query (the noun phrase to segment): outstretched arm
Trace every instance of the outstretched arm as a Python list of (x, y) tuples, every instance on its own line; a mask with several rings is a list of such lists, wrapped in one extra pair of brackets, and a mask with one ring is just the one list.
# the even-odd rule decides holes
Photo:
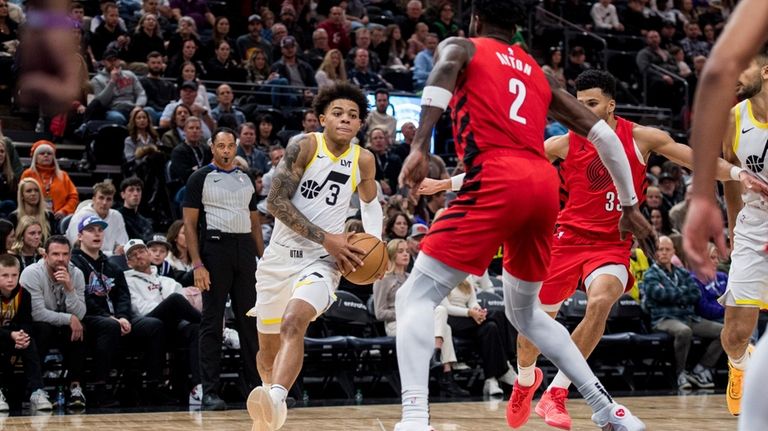
[(473, 44), (466, 39), (453, 37), (445, 40), (437, 47), (435, 54), (435, 63), (427, 81), (422, 98), (419, 126), (411, 147), (411, 153), (406, 159), (401, 170), (400, 181), (401, 186), (417, 186), (427, 175), (429, 164), (429, 144), (433, 129), (449, 102), (460, 72), (469, 61), (475, 49)]
[(746, 67), (768, 39), (768, 32), (765, 24), (768, 20), (768, 2), (761, 0), (742, 0), (735, 9), (713, 49), (701, 76), (695, 97), (692, 122), (693, 126), (691, 141), (694, 152), (693, 166), (696, 171), (693, 182), (693, 192), (696, 198), (701, 198), (714, 203), (712, 188), (716, 170), (716, 160), (720, 151), (721, 138), (725, 134), (730, 106), (727, 102), (735, 99), (735, 80)]

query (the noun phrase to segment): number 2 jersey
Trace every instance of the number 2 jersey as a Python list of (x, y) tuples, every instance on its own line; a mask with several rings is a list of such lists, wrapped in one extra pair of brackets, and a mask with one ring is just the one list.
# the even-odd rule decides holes
[[(620, 242), (618, 224), (621, 214), (621, 207), (616, 189), (610, 174), (602, 162), (594, 146), (586, 139), (569, 130), (569, 147), (567, 157), (560, 163), (561, 193), (566, 200), (565, 205), (558, 215), (557, 225), (582, 237), (612, 243)], [(642, 155), (634, 140), (633, 133), (633, 123), (617, 116), (617, 123), (615, 131), (621, 142), (628, 159), (632, 174), (635, 191), (640, 198), (639, 204), (644, 203), (647, 186), (646, 166)]]
[(450, 104), (457, 155), (463, 160), (466, 167), (470, 168), (478, 155), (499, 150), (511, 155), (526, 156), (546, 160), (543, 145), (543, 139), (547, 113), (552, 96), (548, 81), (534, 59), (518, 46), (512, 46), (493, 38), (472, 38), (476, 51), (460, 76)]
[[(360, 176), (358, 160), (361, 150), (360, 146), (353, 144), (342, 154), (336, 158), (328, 149), (322, 133), (313, 133), (317, 143), (315, 153), (305, 168), (297, 189), (291, 201), (298, 211), (314, 224), (329, 233), (342, 233), (352, 195), (360, 181)], [(322, 246), (301, 236), (279, 220), (275, 220), (275, 225), (270, 241), (291, 249), (302, 250), (306, 257), (327, 254)]]

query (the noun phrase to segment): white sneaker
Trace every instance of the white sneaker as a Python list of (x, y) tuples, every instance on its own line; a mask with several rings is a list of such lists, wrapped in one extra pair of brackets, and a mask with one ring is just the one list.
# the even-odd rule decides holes
[(498, 378), (498, 381), (504, 383), (508, 385), (513, 386), (517, 378), (517, 374), (515, 371), (514, 367), (513, 367), (507, 363), (509, 367), (507, 372), (503, 375)]
[(37, 389), (31, 394), (30, 399), (30, 409), (35, 410), (39, 410), (43, 411), (48, 410), (52, 410), (53, 406), (49, 400), (47, 392), (42, 389)]
[(189, 406), (201, 406), (202, 402), (203, 393), (202, 384), (197, 384), (191, 391), (189, 395), (189, 403), (188, 401)]
[(498, 396), (503, 395), (503, 391), (500, 387), (498, 382), (496, 378), (490, 378), (485, 380), (483, 388), (483, 394), (490, 396)]
[(456, 371), (460, 371), (469, 370), (470, 368), (466, 363), (462, 362), (459, 362), (455, 363), (451, 366), (452, 370)]
[(5, 412), (9, 411), (9, 406), (3, 393), (1, 389), (0, 392), (0, 412)]
[(394, 431), (435, 431), (435, 429), (430, 425), (415, 424), (407, 422), (397, 422), (394, 428)]
[(627, 408), (622, 405), (615, 403), (607, 407), (592, 415), (592, 421), (602, 428), (603, 431), (646, 431), (645, 424), (631, 413)]
[(269, 390), (262, 386), (259, 386), (252, 390), (247, 399), (247, 409), (253, 422), (252, 431), (273, 431), (278, 430), (284, 425), (287, 415), (287, 406), (285, 401), (279, 402), (275, 402), (269, 394)]
[(224, 328), (223, 333), (223, 345), (232, 349), (240, 349), (240, 344), (239, 335), (237, 331), (233, 329), (229, 328)]

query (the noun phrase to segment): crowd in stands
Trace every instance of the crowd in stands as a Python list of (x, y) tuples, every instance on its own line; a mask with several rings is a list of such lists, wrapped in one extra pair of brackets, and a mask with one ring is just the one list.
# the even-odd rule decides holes
[[(87, 401), (107, 405), (115, 401), (108, 389), (116, 357), (129, 349), (140, 351), (145, 362), (145, 389), (152, 404), (164, 402), (163, 365), (168, 351), (181, 346), (190, 356), (174, 362), (189, 377), (183, 389), (191, 404), (199, 404), (201, 395), (198, 347), (201, 300), (193, 282), (183, 223), (177, 213), (189, 175), (212, 160), (208, 142), (215, 127), (225, 125), (238, 130), (238, 166), (251, 174), (260, 200), (264, 241), (268, 244), (274, 220), (263, 202), (270, 190), (272, 175), (292, 134), (320, 131), (317, 114), (307, 108), (319, 87), (349, 80), (375, 96), (375, 105), (358, 140), (374, 154), (391, 267), (383, 279), (369, 286), (340, 285), (365, 301), (373, 295), (376, 317), (385, 323), (386, 334), (395, 334), (394, 297), (419, 251), (419, 242), (454, 195), (450, 191), (422, 197), (414, 190), (400, 195), (396, 179), (416, 133), (416, 123), (398, 124), (388, 110), (390, 91), (419, 92), (432, 68), (434, 49), (446, 37), (466, 35), (468, 20), (455, 13), (468, 2), (430, 0), (426, 6), (420, 0), (254, 2), (261, 7), (245, 17), (236, 13), (215, 15), (205, 0), (135, 0), (101, 3), (95, 11), (90, 2), (71, 3), (72, 35), (82, 42), (80, 53), (73, 59), (81, 69), (81, 94), (66, 114), (43, 118), (44, 130), (52, 139), (35, 141), (25, 170), (11, 139), (0, 139), (0, 354), (22, 355), (32, 408), (51, 408), (42, 377), (44, 360), (54, 346), (63, 355), (69, 407), (83, 407)], [(656, 256), (646, 256), (638, 246), (632, 249), (633, 296), (644, 304), (654, 329), (673, 334), (680, 388), (690, 387), (686, 363), (692, 335), (713, 339), (693, 372), (698, 376), (716, 366), (723, 310), (716, 299), (724, 291), (727, 274), (720, 273), (716, 282), (705, 284), (687, 271), (680, 232), (687, 208), (686, 191), (690, 174), (673, 163), (652, 159), (648, 163), (649, 195), (642, 209), (661, 239)], [(675, 75), (683, 77), (693, 87), (728, 12), (725, 2), (628, 0), (618, 7), (611, 1), (543, 0), (541, 6), (593, 31), (644, 37), (647, 46), (637, 51), (637, 70), (642, 73), (652, 64), (670, 72), (651, 74), (649, 101), (681, 111), (683, 100)], [(476, 291), (493, 291), (490, 279), (501, 275), (497, 258), (486, 276), (461, 283), (435, 311), (435, 366), (444, 396), (468, 395), (451, 376), (462, 367), (453, 350), (453, 334), (476, 339), (483, 362), (484, 394), (499, 395), (500, 383), (514, 383), (515, 335), (503, 314), (491, 313), (478, 305)], [(56, 156), (57, 143), (82, 139), (99, 124), (119, 124), (128, 129), (123, 148), (125, 178), (119, 185), (106, 181), (93, 185), (93, 199), (83, 201)], [(0, 85), (12, 85), (18, 34), (24, 23), (24, 10), (8, 0), (0, 0)], [(539, 51), (544, 67), (570, 89), (576, 76), (590, 67), (591, 46), (573, 45), (566, 54), (556, 42)], [(274, 109), (299, 108), (301, 130), (286, 130), (276, 116), (257, 108), (267, 105)], [(431, 156), (429, 178), (447, 179), (453, 171), (440, 156)], [(361, 231), (358, 209), (350, 208), (348, 231)], [(237, 333), (226, 327), (224, 345), (238, 348)], [(558, 26), (539, 14), (535, 33)], [(86, 357), (93, 358), (93, 368), (84, 373)], [(0, 411), (9, 407), (0, 391)]]

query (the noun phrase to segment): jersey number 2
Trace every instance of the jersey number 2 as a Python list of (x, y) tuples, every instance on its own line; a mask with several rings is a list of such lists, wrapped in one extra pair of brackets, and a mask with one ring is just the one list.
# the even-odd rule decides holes
[(516, 96), (510, 108), (509, 116), (511, 120), (518, 122), (524, 125), (527, 124), (527, 119), (519, 115), (519, 111), (525, 100), (527, 90), (523, 82), (515, 78), (509, 79), (509, 92)]

